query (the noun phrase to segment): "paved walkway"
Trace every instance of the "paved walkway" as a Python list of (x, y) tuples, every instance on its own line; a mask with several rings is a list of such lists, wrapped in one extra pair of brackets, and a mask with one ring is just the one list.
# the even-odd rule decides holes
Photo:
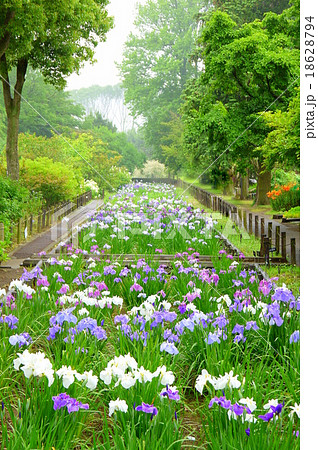
[(9, 260), (5, 261), (0, 264), (0, 268), (3, 267), (14, 269), (18, 269), (23, 261), (28, 258), (38, 255), (39, 252), (44, 251), (48, 252), (60, 242), (64, 240), (70, 233), (73, 227), (83, 222), (97, 209), (103, 205), (103, 200), (97, 199), (99, 200), (94, 200), (84, 206), (77, 209), (64, 218), (58, 223), (54, 225), (48, 230), (35, 237), (35, 238), (26, 243), (22, 244), (9, 255)]

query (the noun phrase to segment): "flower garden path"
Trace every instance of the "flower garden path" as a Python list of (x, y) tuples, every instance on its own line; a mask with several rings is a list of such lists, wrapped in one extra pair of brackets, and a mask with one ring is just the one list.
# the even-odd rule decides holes
[(73, 226), (81, 223), (86, 220), (88, 215), (92, 214), (103, 205), (103, 200), (97, 199), (77, 209), (68, 215), (59, 222), (55, 224), (49, 229), (36, 236), (31, 240), (21, 245), (11, 252), (7, 261), (0, 263), (0, 288), (9, 285), (12, 279), (19, 277), (23, 271), (21, 265), (24, 260), (38, 254), (39, 252), (46, 251), (52, 248), (66, 237), (70, 232)]

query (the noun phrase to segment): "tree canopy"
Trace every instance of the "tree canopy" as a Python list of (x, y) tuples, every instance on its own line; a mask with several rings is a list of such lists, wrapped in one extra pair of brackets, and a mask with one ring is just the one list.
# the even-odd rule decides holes
[(198, 28), (196, 18), (204, 3), (199, 0), (159, 0), (155, 1), (148, 1), (144, 6), (140, 5), (135, 25), (137, 30), (135, 34), (130, 34), (125, 46), (124, 57), (120, 67), (126, 101), (135, 117), (143, 117), (145, 121), (145, 137), (154, 148), (158, 156), (162, 158), (161, 139), (163, 134), (161, 124), (170, 120), (170, 113), (176, 113), (180, 105), (180, 97), (188, 79), (196, 76), (198, 68), (190, 63), (189, 56), (194, 49)]
[[(257, 20), (239, 27), (227, 14), (221, 11), (213, 11), (203, 28), (199, 43), (204, 66), (204, 70), (198, 80), (189, 82), (184, 94), (184, 101), (182, 109), (185, 126), (185, 144), (195, 163), (201, 162), (203, 169), (214, 162), (221, 172), (228, 161), (228, 168), (234, 163), (239, 171), (243, 172), (252, 165), (259, 178), (258, 190), (258, 199), (260, 203), (267, 202), (266, 193), (270, 188), (270, 174), (266, 174), (266, 169), (271, 169), (270, 158), (265, 158), (263, 146), (269, 132), (269, 121), (262, 118), (264, 111), (269, 110), (273, 112), (277, 110), (286, 111), (295, 93), (294, 87), (299, 83), (299, 61), (298, 34), (295, 27), (297, 4), (280, 15), (268, 12), (262, 21)], [(259, 190), (263, 186), (262, 193)]]
[[(0, 7), (1, 41), (2, 45), (1, 49), (0, 72), (2, 80), (6, 112), (8, 121), (6, 154), (7, 158), (7, 174), (13, 178), (19, 178), (19, 163), (17, 142), (21, 96), (22, 91), (28, 66), (40, 70), (46, 82), (62, 87), (66, 84), (65, 78), (73, 72), (78, 72), (84, 61), (93, 61), (94, 49), (99, 41), (106, 41), (106, 36), (113, 23), (106, 10), (109, 0), (61, 0), (57, 2), (48, 2), (44, 0), (3, 1)], [(9, 71), (16, 67), (16, 81), (14, 91), (10, 89)]]

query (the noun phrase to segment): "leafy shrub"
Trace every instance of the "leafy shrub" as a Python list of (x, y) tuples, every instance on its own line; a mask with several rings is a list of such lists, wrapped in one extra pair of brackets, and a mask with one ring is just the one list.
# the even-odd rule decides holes
[(97, 183), (93, 180), (86, 180), (84, 181), (83, 190), (86, 191), (91, 190), (93, 199), (94, 198), (97, 198), (99, 193), (99, 188)]
[(296, 183), (296, 184), (300, 182), (300, 177), (299, 175), (292, 171), (284, 171), (283, 169), (279, 168), (275, 170), (274, 170), (272, 174), (272, 188), (275, 188), (275, 186), (279, 186), (291, 184)]
[(41, 195), (36, 193), (32, 193), (24, 186), (20, 182), (12, 180), (9, 178), (0, 176), (0, 221), (7, 220), (10, 222), (16, 222), (20, 218), (28, 214), (36, 213), (41, 207), (42, 199)]
[(273, 190), (267, 193), (267, 195), (270, 199), (272, 208), (276, 211), (286, 211), (292, 208), (300, 205), (300, 189), (299, 184), (293, 183), (291, 184), (285, 185), (278, 187), (278, 186)]
[(112, 166), (107, 174), (107, 179), (108, 183), (104, 182), (103, 185), (104, 189), (111, 190), (116, 189), (121, 186), (127, 184), (131, 181), (131, 177), (127, 169), (123, 168), (125, 167)]
[(57, 203), (71, 199), (79, 192), (79, 185), (74, 168), (60, 162), (54, 162), (53, 160), (46, 157), (39, 157), (33, 160), (27, 159), (21, 161), (20, 170), (20, 175), (22, 183), (29, 189), (41, 193), (46, 204), (47, 207)]
[(136, 169), (133, 174), (133, 177), (155, 178), (162, 178), (167, 176), (166, 168), (165, 168), (164, 164), (163, 164), (156, 160), (148, 160), (145, 164), (142, 169)]
[(11, 237), (10, 230), (10, 226), (21, 218), (32, 213), (36, 213), (41, 207), (41, 196), (36, 194), (31, 194), (29, 190), (18, 182), (4, 176), (0, 176), (0, 222), (4, 224), (4, 234), (5, 240), (0, 242), (0, 260), (5, 259), (5, 248), (9, 246)]
[(292, 208), (288, 211), (284, 213), (284, 217), (287, 218), (300, 218), (300, 206), (299, 206)]

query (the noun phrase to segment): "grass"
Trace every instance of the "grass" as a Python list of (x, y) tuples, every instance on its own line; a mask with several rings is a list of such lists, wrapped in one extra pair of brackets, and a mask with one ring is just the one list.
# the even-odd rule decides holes
[(277, 282), (279, 285), (286, 284), (287, 287), (292, 290), (295, 295), (299, 295), (300, 285), (300, 267), (289, 265), (273, 265), (269, 267), (267, 266), (262, 266), (262, 267), (270, 277), (279, 277)]
[[(241, 229), (230, 219), (218, 213), (213, 212), (212, 209), (206, 208), (205, 210), (212, 213), (217, 218), (218, 222), (215, 227), (236, 247), (246, 256), (253, 256), (253, 252), (256, 252), (260, 250), (260, 240), (253, 235), (249, 235), (246, 231)], [(278, 285), (286, 284), (287, 287), (292, 290), (295, 295), (299, 295), (300, 285), (300, 267), (287, 264), (285, 265), (275, 265), (269, 266), (261, 265), (263, 271), (267, 273), (270, 278), (274, 277), (278, 277)], [(188, 195), (188, 201), (193, 204), (194, 207), (202, 207), (199, 201), (192, 196)], [(181, 188), (176, 188), (178, 193), (178, 189), (181, 191)]]
[(192, 184), (213, 194), (221, 196), (224, 200), (236, 206), (238, 206), (244, 209), (248, 209), (252, 212), (256, 213), (256, 212), (271, 216), (275, 214), (282, 214), (282, 211), (276, 211), (272, 209), (271, 205), (255, 205), (251, 199), (243, 200), (234, 197), (230, 195), (223, 194), (223, 190), (219, 188), (217, 189), (208, 184), (200, 183), (196, 178), (192, 178), (184, 176), (180, 176), (180, 179), (188, 183)]

